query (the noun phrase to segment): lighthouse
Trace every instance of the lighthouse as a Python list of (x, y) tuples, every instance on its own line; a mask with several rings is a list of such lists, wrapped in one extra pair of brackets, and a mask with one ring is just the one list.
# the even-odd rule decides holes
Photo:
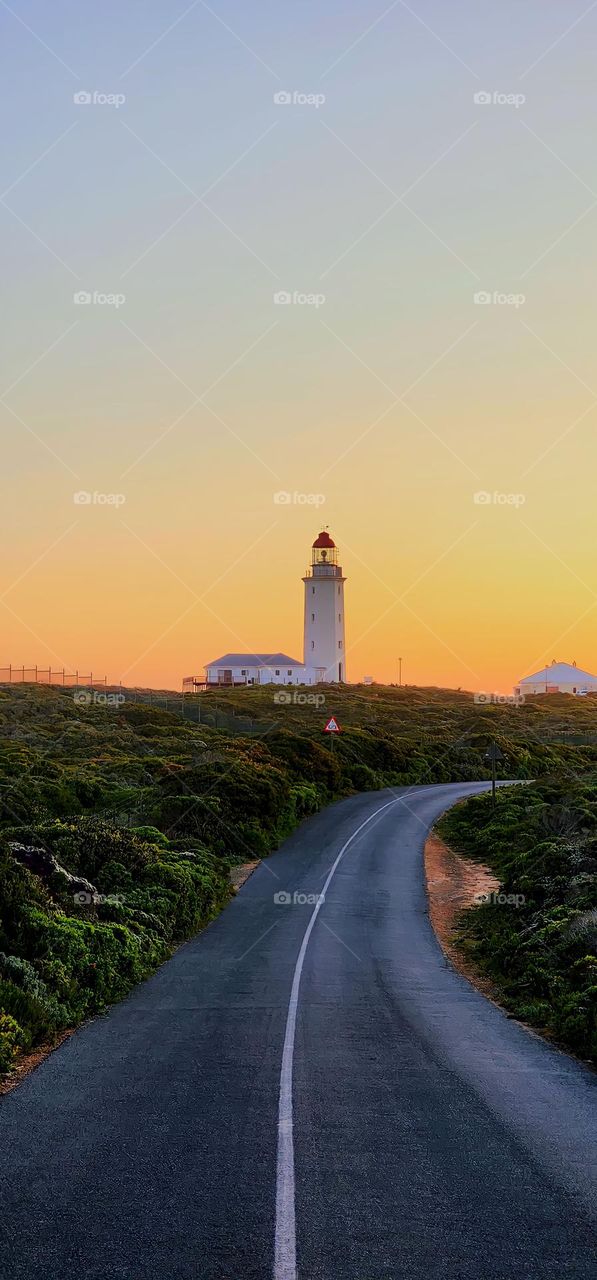
[(305, 591), (304, 600), (304, 666), (315, 668), (318, 682), (345, 682), (346, 678), (344, 589), (345, 579), (338, 561), (338, 551), (327, 530), (322, 530), (312, 545), (311, 563), (303, 579)]

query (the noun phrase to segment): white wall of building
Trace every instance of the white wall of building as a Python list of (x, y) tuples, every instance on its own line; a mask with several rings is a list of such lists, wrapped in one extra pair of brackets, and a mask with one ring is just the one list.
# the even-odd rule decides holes
[(597, 677), (589, 672), (578, 667), (576, 663), (559, 662), (554, 660), (550, 665), (520, 681), (515, 691), (519, 695), (533, 696), (557, 692), (577, 696), (597, 692)]
[(267, 685), (271, 684), (280, 685), (314, 685), (317, 681), (317, 674), (314, 668), (310, 668), (303, 665), (286, 664), (271, 668), (258, 666), (206, 667), (206, 677), (209, 684), (242, 684)]
[(536, 696), (558, 692), (576, 696), (588, 693), (597, 693), (597, 681), (591, 682), (580, 678), (574, 683), (550, 682), (548, 677), (547, 686), (545, 679), (540, 682), (528, 684), (523, 682), (515, 688), (515, 693), (527, 696)]

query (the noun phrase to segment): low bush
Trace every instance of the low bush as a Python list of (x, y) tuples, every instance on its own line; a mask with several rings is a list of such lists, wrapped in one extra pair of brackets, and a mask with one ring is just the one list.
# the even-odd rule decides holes
[(0, 1073), (6, 1073), (11, 1071), (16, 1062), (18, 1052), (26, 1047), (26, 1036), (16, 1020), (9, 1014), (0, 1010)]

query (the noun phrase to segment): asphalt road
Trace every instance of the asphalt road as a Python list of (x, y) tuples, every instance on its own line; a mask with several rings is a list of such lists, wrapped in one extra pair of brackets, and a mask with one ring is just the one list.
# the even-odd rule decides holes
[[(449, 967), (434, 937), (427, 914), (421, 858), (426, 830), (448, 803), (483, 786), (449, 785), (359, 796), (336, 804), (307, 822), (248, 882), (220, 918), (121, 1004), (73, 1036), (0, 1104), (0, 1275), (3, 1280), (289, 1280), (399, 1280), (596, 1280), (596, 1076), (510, 1020)], [(275, 903), (275, 893), (319, 896), (336, 862), (323, 902)]]

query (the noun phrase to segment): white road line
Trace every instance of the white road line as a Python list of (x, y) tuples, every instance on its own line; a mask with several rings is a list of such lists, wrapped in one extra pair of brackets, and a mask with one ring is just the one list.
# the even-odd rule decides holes
[(322, 893), (313, 911), (302, 942), (295, 969), (288, 1009), (280, 1081), (277, 1164), (274, 1280), (297, 1280), (296, 1263), (295, 1181), (293, 1126), (293, 1064), (297, 1013), (301, 978), (307, 948), (319, 911), (336, 870), (346, 851), (363, 829), (385, 809), (405, 801), (410, 795), (417, 794), (411, 791), (382, 805), (358, 826), (342, 847), (331, 868), (322, 889)]

